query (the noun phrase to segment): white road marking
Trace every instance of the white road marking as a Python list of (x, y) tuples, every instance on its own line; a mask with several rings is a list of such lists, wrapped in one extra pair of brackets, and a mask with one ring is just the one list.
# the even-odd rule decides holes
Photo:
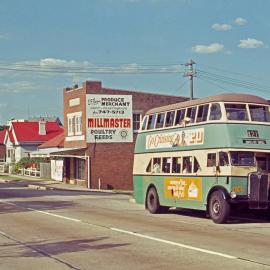
[[(143, 238), (154, 241), (171, 245), (200, 252), (212, 255), (219, 256), (229, 259), (240, 259), (237, 257), (233, 256), (223, 253), (221, 253), (205, 249), (199, 248), (192, 246), (171, 241), (166, 240), (159, 238), (146, 235), (130, 231), (128, 231), (112, 227), (106, 227), (107, 228), (113, 231), (126, 234), (131, 235), (138, 237)], [(90, 223), (83, 222), (82, 220), (71, 218), (64, 216), (55, 214), (45, 211), (25, 207), (25, 209), (43, 214), (49, 215), (55, 217), (64, 219), (76, 222), (79, 222), (93, 226), (97, 226), (105, 228), (105, 227), (106, 226), (92, 224)], [(15, 203), (11, 203), (3, 200), (0, 200), (1, 202), (12, 205), (16, 206), (16, 204)]]
[(44, 211), (38, 210), (31, 208), (25, 208), (28, 210), (44, 214), (60, 218), (76, 222), (82, 222), (81, 220), (67, 217), (65, 216), (59, 215)]
[(184, 248), (201, 252), (213, 255), (224, 257), (230, 259), (238, 259), (237, 257), (233, 256), (223, 253), (215, 252), (210, 250), (199, 248), (192, 246), (179, 243), (166, 240), (159, 238), (153, 237), (146, 235), (134, 232), (124, 230), (116, 228), (110, 228), (111, 230), (135, 236), (163, 243), (180, 247)]

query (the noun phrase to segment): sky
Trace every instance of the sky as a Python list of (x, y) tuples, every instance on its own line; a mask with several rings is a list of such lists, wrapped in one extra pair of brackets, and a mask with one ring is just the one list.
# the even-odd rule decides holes
[(63, 110), (63, 88), (77, 84), (81, 85), (84, 80), (101, 80), (104, 87), (174, 95), (189, 96), (189, 79), (183, 75), (188, 71), (185, 65), (191, 58), (195, 63), (196, 77), (194, 77), (194, 97), (203, 97), (226, 92), (250, 93), (270, 99), (270, 19), (269, 14), (270, 0), (96, 0), (48, 0), (44, 1), (28, 0), (0, 0), (0, 125), (12, 118), (24, 118), (42, 116), (58, 116), (62, 118)]

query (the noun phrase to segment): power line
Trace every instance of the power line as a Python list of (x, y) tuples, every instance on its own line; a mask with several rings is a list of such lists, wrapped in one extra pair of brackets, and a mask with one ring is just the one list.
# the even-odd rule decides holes
[(267, 86), (241, 80), (213, 73), (207, 72), (202, 70), (198, 70), (198, 77), (202, 77), (207, 79), (210, 80), (221, 83), (236, 86), (247, 89), (270, 93), (270, 88)]

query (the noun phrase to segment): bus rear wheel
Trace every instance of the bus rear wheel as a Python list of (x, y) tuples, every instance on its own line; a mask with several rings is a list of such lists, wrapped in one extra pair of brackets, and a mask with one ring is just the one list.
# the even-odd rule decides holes
[(220, 191), (215, 191), (211, 194), (209, 202), (209, 206), (208, 211), (209, 209), (209, 214), (214, 223), (220, 224), (224, 223), (227, 219), (230, 214), (230, 205), (226, 200), (226, 198), (224, 198), (222, 191), (218, 190)]
[(146, 206), (149, 212), (153, 214), (156, 214), (161, 212), (161, 207), (159, 202), (159, 198), (156, 189), (153, 187), (151, 187), (148, 192), (147, 195), (146, 202)]

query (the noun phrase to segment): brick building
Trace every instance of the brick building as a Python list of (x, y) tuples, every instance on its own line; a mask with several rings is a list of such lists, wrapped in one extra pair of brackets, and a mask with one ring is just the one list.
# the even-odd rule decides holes
[[(136, 139), (136, 132), (139, 128), (140, 122), (146, 111), (154, 107), (170, 104), (187, 100), (189, 98), (132, 91), (104, 88), (100, 81), (85, 81), (81, 88), (76, 85), (72, 88), (66, 88), (63, 90), (64, 106), (64, 132), (65, 136), (64, 147), (65, 151), (55, 153), (55, 156), (62, 156), (64, 159), (64, 170), (63, 175), (64, 181), (89, 187), (95, 189), (99, 188), (106, 189), (119, 189), (132, 190), (133, 151)], [(125, 97), (132, 96), (132, 100), (133, 142), (114, 142), (108, 143), (90, 142), (87, 139), (87, 107), (92, 106), (87, 103), (87, 95), (105, 95), (109, 97), (116, 95)]]

